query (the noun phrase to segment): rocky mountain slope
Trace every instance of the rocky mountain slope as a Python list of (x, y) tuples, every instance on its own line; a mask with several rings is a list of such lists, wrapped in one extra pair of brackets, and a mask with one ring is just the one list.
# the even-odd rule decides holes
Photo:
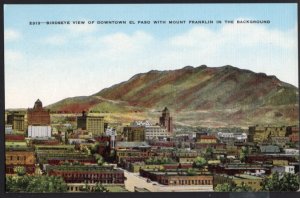
[(230, 66), (216, 67), (208, 67), (204, 66), (194, 67), (188, 66), (178, 70), (160, 71), (153, 70), (146, 73), (137, 74), (127, 81), (117, 84), (102, 90), (94, 95), (79, 97), (65, 99), (49, 106), (51, 110), (55, 111), (78, 112), (85, 110), (107, 113), (117, 113), (121, 114), (132, 113), (142, 113), (144, 118), (158, 116), (157, 112), (167, 106), (171, 111), (177, 124), (197, 126), (201, 125), (212, 126), (219, 126), (238, 125), (243, 126), (262, 123), (267, 124), (293, 124), (298, 122), (298, 88), (281, 81), (274, 76), (268, 76), (262, 73), (256, 73)]

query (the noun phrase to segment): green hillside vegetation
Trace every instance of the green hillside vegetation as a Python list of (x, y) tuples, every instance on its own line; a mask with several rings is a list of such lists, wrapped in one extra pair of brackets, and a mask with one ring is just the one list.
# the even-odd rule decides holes
[[(268, 76), (262, 73), (256, 73), (230, 66), (216, 67), (211, 68), (203, 65), (198, 67), (194, 67), (188, 66), (181, 69), (165, 71), (152, 71), (135, 75), (127, 81), (123, 82), (102, 90), (94, 95), (81, 97), (69, 98), (49, 106), (53, 110), (80, 112), (83, 110), (121, 114), (126, 113), (142, 112), (145, 115), (159, 116), (153, 112), (157, 112), (162, 110), (166, 105), (174, 114), (174, 120), (177, 124), (198, 126), (203, 124), (208, 125), (242, 125), (257, 124), (257, 122), (272, 124), (272, 122), (277, 123), (289, 124), (298, 122), (298, 89), (292, 85), (282, 82), (274, 76)], [(148, 119), (154, 119), (153, 116)]]

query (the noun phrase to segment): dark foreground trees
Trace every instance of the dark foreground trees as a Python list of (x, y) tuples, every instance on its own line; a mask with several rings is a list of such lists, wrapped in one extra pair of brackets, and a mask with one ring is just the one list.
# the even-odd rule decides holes
[(254, 191), (251, 187), (246, 185), (243, 182), (242, 184), (237, 186), (238, 185), (226, 183), (222, 183), (224, 184), (219, 184), (215, 187), (215, 191), (218, 192), (250, 192)]
[[(278, 174), (278, 172), (274, 172), (276, 173), (273, 173), (269, 176), (263, 179), (261, 183), (261, 190), (259, 191), (278, 192), (290, 192), (299, 190), (299, 176), (296, 174), (286, 173), (282, 174)], [(237, 186), (231, 184), (225, 183), (221, 184), (219, 184), (215, 187), (215, 191), (220, 192), (249, 192), (253, 191), (250, 187), (245, 185)]]
[(30, 176), (24, 175), (26, 176), (7, 176), (6, 179), (6, 191), (9, 192), (31, 192), (35, 193), (50, 192), (48, 193), (55, 192), (67, 192), (67, 185), (61, 177), (51, 176)]
[(262, 182), (262, 191), (280, 192), (283, 191), (297, 191), (299, 188), (299, 176), (295, 174), (287, 173), (282, 174), (284, 175), (279, 175), (278, 172), (276, 172), (265, 178)]

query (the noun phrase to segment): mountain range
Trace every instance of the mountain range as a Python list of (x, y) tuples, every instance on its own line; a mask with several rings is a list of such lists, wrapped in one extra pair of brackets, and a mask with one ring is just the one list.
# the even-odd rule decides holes
[(116, 121), (119, 119), (130, 122), (135, 119), (149, 119), (157, 122), (160, 112), (165, 106), (169, 108), (176, 124), (178, 125), (220, 127), (229, 126), (238, 126), (245, 127), (256, 124), (287, 125), (298, 124), (299, 116), (299, 111), (298, 88), (287, 83), (281, 81), (275, 76), (269, 76), (263, 73), (257, 73), (231, 66), (213, 67), (208, 67), (203, 65), (198, 67), (187, 66), (181, 69), (164, 71), (152, 70), (146, 73), (137, 74), (128, 80), (104, 89), (90, 96), (82, 96), (64, 99), (47, 107), (53, 111), (78, 113), (84, 111), (99, 112), (107, 116), (110, 121)]

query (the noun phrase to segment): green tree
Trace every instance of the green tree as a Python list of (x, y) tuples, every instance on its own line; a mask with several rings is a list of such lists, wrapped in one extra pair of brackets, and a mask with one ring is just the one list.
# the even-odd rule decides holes
[(202, 168), (206, 165), (207, 161), (206, 162), (205, 158), (199, 156), (195, 158), (194, 161), (193, 166), (197, 168)]
[(254, 190), (249, 186), (248, 186), (242, 182), (242, 184), (238, 186), (235, 186), (233, 189), (234, 192), (253, 192)]
[(101, 184), (102, 183), (97, 183), (95, 187), (96, 188), (93, 188), (92, 192), (108, 192), (110, 191)]
[(249, 151), (248, 147), (244, 147), (244, 145), (240, 151), (239, 156), (239, 157), (242, 162), (244, 162), (246, 157), (249, 153)]
[(98, 153), (99, 147), (99, 142), (98, 142), (94, 144), (91, 149), (91, 154), (93, 154)]
[(212, 159), (213, 151), (214, 150), (210, 147), (208, 147), (205, 152), (205, 158), (208, 159)]
[(145, 160), (146, 165), (147, 164), (151, 164), (152, 160), (151, 157)]
[(187, 171), (187, 175), (190, 176), (195, 176), (197, 173), (195, 169), (191, 168), (190, 167)]
[(79, 190), (82, 192), (86, 192), (90, 191), (89, 186), (88, 188), (88, 184), (85, 180), (84, 184), (85, 182), (85, 185), (80, 187)]
[(96, 160), (98, 165), (101, 166), (104, 164), (104, 160), (102, 156), (99, 154), (94, 154), (95, 160)]
[(298, 175), (289, 173), (284, 173), (284, 174), (280, 176), (278, 172), (276, 172), (265, 178), (264, 179), (261, 184), (262, 186), (262, 190), (265, 191), (277, 192), (284, 191), (297, 191), (299, 188), (299, 179)]
[(279, 177), (279, 173), (277, 172), (274, 173), (268, 177), (264, 178), (261, 185), (262, 185), (262, 190), (265, 191), (275, 191), (280, 189)]
[(26, 176), (10, 176), (6, 177), (6, 190), (9, 192), (60, 192), (67, 192), (67, 185), (61, 177), (51, 176), (28, 176), (24, 175)]
[(299, 190), (300, 185), (299, 180), (299, 176), (295, 174), (287, 173), (285, 173), (283, 177), (282, 177), (280, 181), (281, 185), (281, 187), (280, 191), (295, 191)]
[(215, 188), (214, 190), (217, 192), (252, 192), (254, 191), (251, 187), (246, 185), (247, 184), (242, 183), (241, 185), (238, 185), (226, 183), (221, 183), (223, 184), (218, 184)]
[(222, 183), (224, 184), (217, 184), (217, 185), (214, 190), (217, 192), (232, 192), (233, 190), (233, 186), (231, 184), (227, 183)]
[(25, 188), (27, 187), (30, 181), (30, 177), (28, 176), (21, 176), (23, 177), (17, 176), (7, 176), (6, 179), (6, 191), (9, 192), (25, 192)]
[(23, 166), (16, 166), (15, 168), (14, 166), (14, 171), (18, 176), (22, 176), (26, 175), (26, 168)]
[(146, 165), (147, 164), (167, 164), (174, 163), (170, 158), (166, 157), (162, 158), (155, 157), (151, 157), (145, 160)]
[(81, 163), (77, 160), (75, 160), (75, 162), (74, 160), (72, 164), (75, 165), (80, 165)]
[(26, 189), (26, 192), (42, 193), (47, 192), (51, 193), (52, 192), (66, 192), (67, 190), (67, 185), (62, 178), (63, 177), (49, 176), (34, 176), (36, 177), (32, 177)]

